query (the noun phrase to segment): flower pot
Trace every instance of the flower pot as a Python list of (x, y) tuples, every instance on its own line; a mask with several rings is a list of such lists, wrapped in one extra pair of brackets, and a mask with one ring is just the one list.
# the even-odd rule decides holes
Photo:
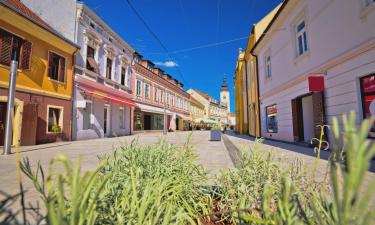
[(221, 130), (210, 130), (210, 140), (213, 141), (221, 141)]

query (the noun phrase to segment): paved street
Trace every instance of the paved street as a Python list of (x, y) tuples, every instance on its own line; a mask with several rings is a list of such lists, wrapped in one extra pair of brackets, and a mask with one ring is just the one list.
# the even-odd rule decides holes
[[(36, 146), (27, 146), (20, 148), (22, 158), (28, 157), (34, 166), (38, 160), (46, 167), (50, 159), (59, 154), (64, 154), (74, 161), (79, 157), (81, 157), (82, 170), (90, 170), (96, 168), (98, 161), (97, 155), (111, 152), (114, 149), (124, 143), (128, 143), (138, 136), (140, 144), (154, 144), (164, 135), (160, 133), (143, 133), (138, 135), (111, 138), (99, 139), (71, 142), (54, 143)], [(192, 136), (191, 142), (197, 155), (199, 156), (198, 163), (202, 164), (206, 171), (213, 175), (224, 169), (232, 168), (233, 164), (225, 147), (223, 142), (213, 142), (209, 141), (209, 132), (205, 131), (195, 131)], [(19, 191), (17, 175), (15, 154), (9, 155), (0, 155), (0, 170), (2, 174), (0, 177), (0, 190), (10, 194), (15, 194)], [(190, 132), (176, 132), (170, 133), (166, 136), (168, 141), (174, 144), (181, 145), (185, 142), (187, 137)], [(25, 177), (24, 187), (27, 192), (27, 198), (32, 201), (39, 198), (34, 190), (30, 181)]]

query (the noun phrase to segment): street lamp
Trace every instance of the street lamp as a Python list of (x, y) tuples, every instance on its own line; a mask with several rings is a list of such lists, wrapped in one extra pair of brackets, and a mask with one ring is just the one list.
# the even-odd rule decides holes
[(4, 141), (4, 149), (3, 154), (7, 155), (11, 153), (12, 136), (13, 128), (13, 121), (12, 121), (14, 113), (14, 102), (15, 96), (16, 82), (18, 63), (17, 55), (17, 51), (13, 51), (10, 69), (9, 85), (8, 94), (7, 110), (6, 119), (5, 130)]

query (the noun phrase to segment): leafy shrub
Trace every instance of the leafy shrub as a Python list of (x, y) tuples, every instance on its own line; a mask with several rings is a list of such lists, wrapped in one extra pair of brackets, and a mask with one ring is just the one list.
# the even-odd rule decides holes
[(216, 125), (212, 127), (211, 130), (221, 130), (221, 126), (217, 125)]
[(165, 141), (161, 140), (157, 145), (140, 146), (137, 141), (133, 141), (130, 145), (125, 145), (110, 155), (105, 155), (100, 157), (101, 161), (107, 162), (101, 170), (101, 174), (109, 177), (109, 182), (104, 186), (103, 198), (101, 198), (98, 209), (99, 217), (99, 224), (193, 224), (197, 222), (197, 215), (208, 213), (208, 199), (198, 187), (206, 182), (206, 175), (202, 167), (194, 163), (196, 157), (193, 153), (191, 148), (187, 144), (180, 148)]

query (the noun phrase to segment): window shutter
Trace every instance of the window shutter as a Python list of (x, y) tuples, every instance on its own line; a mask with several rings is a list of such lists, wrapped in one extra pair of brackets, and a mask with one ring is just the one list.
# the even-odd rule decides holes
[(0, 40), (1, 44), (0, 49), (0, 64), (10, 66), (12, 49), (13, 39), (13, 37), (7, 33), (3, 32), (1, 32)]
[(20, 60), (20, 64), (19, 64), (21, 69), (28, 70), (30, 69), (31, 61), (32, 43), (27, 41), (26, 41), (22, 44)]
[(65, 80), (65, 58), (61, 57), (60, 56), (59, 63), (59, 70), (60, 68), (59, 72), (58, 79), (60, 82), (64, 82)]
[(53, 65), (52, 58), (52, 54), (53, 54), (52, 52), (48, 52), (48, 77), (50, 77), (51, 79), (52, 75), (52, 68), (53, 70), (52, 63)]

